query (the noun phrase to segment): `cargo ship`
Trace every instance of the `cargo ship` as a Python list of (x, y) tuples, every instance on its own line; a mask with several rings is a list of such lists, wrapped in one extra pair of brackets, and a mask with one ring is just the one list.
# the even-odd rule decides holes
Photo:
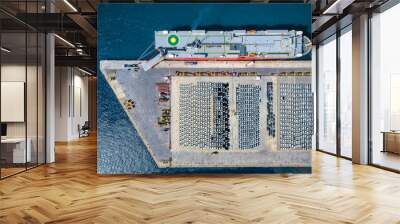
[(144, 71), (150, 69), (163, 60), (190, 61), (244, 61), (267, 60), (288, 60), (298, 58), (308, 54), (312, 48), (312, 44), (310, 39), (304, 35), (302, 31), (290, 30), (244, 30), (220, 31), (190, 30), (192, 31), (155, 31), (155, 48), (159, 53), (157, 56), (142, 64)]

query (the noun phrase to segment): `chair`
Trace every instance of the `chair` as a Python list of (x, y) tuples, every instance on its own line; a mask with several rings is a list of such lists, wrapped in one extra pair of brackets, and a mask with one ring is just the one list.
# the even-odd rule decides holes
[(85, 121), (85, 122), (80, 128), (80, 125), (78, 125), (79, 138), (84, 137), (90, 136), (89, 135), (89, 130), (90, 128), (89, 121)]

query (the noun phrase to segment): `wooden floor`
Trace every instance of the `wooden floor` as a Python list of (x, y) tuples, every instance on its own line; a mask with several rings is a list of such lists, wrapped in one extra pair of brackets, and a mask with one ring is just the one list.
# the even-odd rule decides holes
[(398, 154), (393, 153), (389, 152), (383, 152), (376, 150), (375, 149), (373, 156), (373, 163), (378, 165), (386, 167), (397, 170), (400, 170), (400, 155)]
[(348, 161), (318, 152), (313, 153), (313, 175), (222, 175), (128, 176), (100, 176), (96, 174), (96, 143), (94, 137), (67, 144), (58, 144), (55, 164), (40, 167), (0, 181), (0, 223), (175, 223), (298, 223), (400, 223), (400, 175), (372, 167), (353, 165)]
[(24, 167), (22, 168), (1, 168), (1, 175), (2, 179), (4, 177), (10, 176), (17, 173), (25, 171), (27, 169)]

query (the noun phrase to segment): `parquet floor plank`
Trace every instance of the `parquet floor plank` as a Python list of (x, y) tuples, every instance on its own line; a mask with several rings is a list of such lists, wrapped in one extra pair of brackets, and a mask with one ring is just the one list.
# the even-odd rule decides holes
[(318, 152), (313, 152), (313, 173), (297, 175), (277, 174), (198, 175), (140, 176), (118, 175), (96, 175), (96, 137), (90, 137), (73, 142), (56, 144), (56, 163), (42, 166), (0, 181), (0, 223), (175, 223), (319, 223), (400, 223), (400, 175), (368, 166), (355, 165), (348, 161)]

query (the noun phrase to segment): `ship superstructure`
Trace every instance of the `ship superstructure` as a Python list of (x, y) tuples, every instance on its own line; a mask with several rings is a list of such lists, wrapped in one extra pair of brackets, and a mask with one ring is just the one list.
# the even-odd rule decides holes
[(244, 30), (220, 31), (190, 30), (192, 31), (155, 31), (155, 49), (159, 51), (158, 55), (141, 65), (146, 70), (150, 69), (163, 60), (198, 61), (216, 60), (225, 61), (235, 60), (240, 61), (292, 59), (301, 57), (309, 53), (312, 47), (310, 39), (304, 35), (302, 31), (288, 30), (274, 30), (248, 31)]

